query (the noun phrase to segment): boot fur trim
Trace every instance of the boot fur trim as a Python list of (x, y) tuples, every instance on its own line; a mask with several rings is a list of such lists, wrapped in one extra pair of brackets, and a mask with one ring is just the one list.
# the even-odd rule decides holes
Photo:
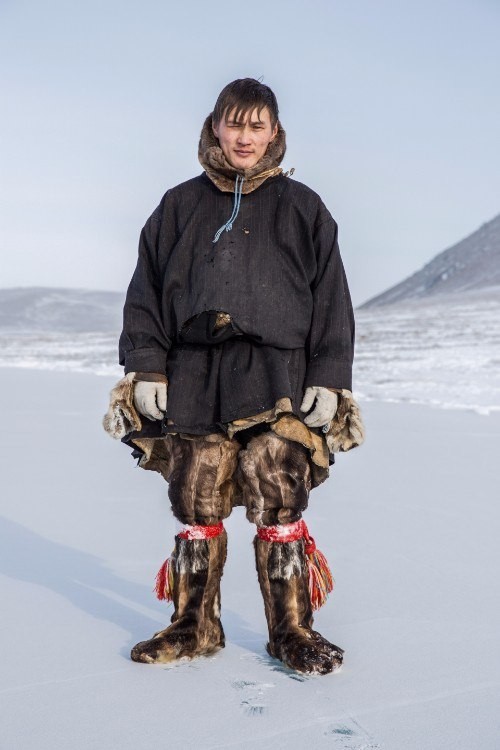
[(178, 574), (194, 573), (198, 573), (208, 568), (209, 562), (209, 549), (207, 540), (203, 539), (186, 540), (178, 537), (177, 547), (175, 554), (175, 569)]
[(307, 573), (307, 567), (305, 563), (303, 544), (301, 540), (284, 544), (279, 544), (273, 543), (269, 553), (268, 575), (271, 580), (281, 579), (288, 580), (295, 576), (303, 575)]

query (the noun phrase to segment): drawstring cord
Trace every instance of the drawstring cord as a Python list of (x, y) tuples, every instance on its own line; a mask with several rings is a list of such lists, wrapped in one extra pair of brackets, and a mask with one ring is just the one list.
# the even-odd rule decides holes
[[(239, 211), (241, 199), (242, 189), (242, 185), (245, 178), (238, 175), (236, 175), (235, 186), (235, 193), (233, 211), (231, 216), (229, 220), (223, 225), (218, 229), (212, 242), (215, 244), (224, 230), (230, 231)], [(242, 181), (239, 183), (239, 179)]]

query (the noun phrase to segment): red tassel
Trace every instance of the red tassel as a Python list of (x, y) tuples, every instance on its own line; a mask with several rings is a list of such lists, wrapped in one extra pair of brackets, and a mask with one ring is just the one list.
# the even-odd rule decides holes
[[(175, 562), (172, 560), (175, 548), (171, 555), (162, 565), (156, 576), (156, 581), (154, 590), (159, 600), (173, 601), (174, 579), (174, 572)], [(185, 540), (210, 539), (219, 535), (225, 530), (222, 521), (217, 524), (205, 526), (197, 525), (184, 525), (183, 529), (175, 536)]]
[(173, 597), (174, 579), (174, 571), (171, 557), (168, 557), (163, 564), (157, 574), (156, 579), (155, 591), (158, 599), (161, 600), (172, 601)]
[(327, 561), (323, 553), (317, 549), (314, 539), (309, 534), (306, 524), (304, 522), (303, 526), (304, 530), (305, 550), (308, 562), (309, 574), (309, 587), (312, 609), (317, 611), (326, 601), (329, 593), (333, 592), (334, 584), (334, 580)]
[(257, 528), (257, 534), (260, 539), (270, 542), (291, 542), (303, 538), (305, 543), (305, 552), (307, 560), (309, 575), (309, 587), (312, 609), (317, 610), (325, 603), (329, 593), (333, 592), (334, 580), (324, 554), (316, 548), (315, 540), (310, 536), (306, 523), (302, 520), (289, 524)]

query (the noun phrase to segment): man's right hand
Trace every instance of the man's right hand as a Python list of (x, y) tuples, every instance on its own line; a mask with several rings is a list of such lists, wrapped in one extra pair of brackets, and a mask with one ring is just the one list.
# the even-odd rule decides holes
[(157, 382), (136, 381), (134, 388), (134, 404), (137, 410), (144, 416), (152, 421), (163, 419), (167, 404), (167, 383)]

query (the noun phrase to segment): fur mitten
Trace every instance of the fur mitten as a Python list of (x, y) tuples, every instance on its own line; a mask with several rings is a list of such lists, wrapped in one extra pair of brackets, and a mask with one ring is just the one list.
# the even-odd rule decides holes
[(143, 428), (141, 418), (135, 407), (133, 401), (136, 372), (129, 372), (117, 383), (110, 393), (110, 401), (108, 411), (104, 416), (102, 422), (105, 431), (112, 437), (116, 439), (120, 439), (132, 431), (139, 431)]
[(359, 406), (353, 397), (352, 392), (346, 389), (338, 389), (339, 401), (337, 411), (328, 430), (325, 434), (327, 444), (330, 453), (347, 451), (362, 444), (365, 439), (365, 430), (360, 411)]

